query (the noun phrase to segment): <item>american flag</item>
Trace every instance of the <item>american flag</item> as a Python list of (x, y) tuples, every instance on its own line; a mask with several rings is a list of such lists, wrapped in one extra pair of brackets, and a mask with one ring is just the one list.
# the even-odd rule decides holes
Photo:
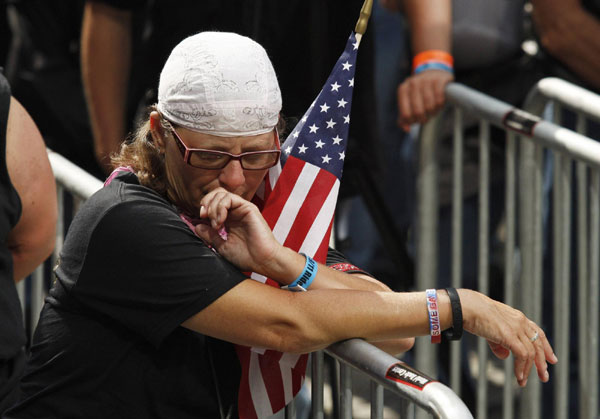
[[(262, 213), (278, 241), (291, 249), (311, 256), (318, 262), (325, 263), (333, 218), (344, 162), (348, 135), (356, 59), (360, 38), (353, 32), (350, 36), (344, 51), (318, 96), (288, 137), (282, 147), (281, 164), (271, 169), (263, 185), (257, 194), (258, 202), (264, 201)], [(297, 355), (262, 349), (237, 346), (237, 350), (242, 366), (242, 375), (238, 403), (239, 417), (245, 419), (267, 417), (279, 411), (294, 398), (300, 389), (304, 380), (308, 354)], [(250, 276), (256, 280), (278, 286), (276, 282), (254, 273)]]

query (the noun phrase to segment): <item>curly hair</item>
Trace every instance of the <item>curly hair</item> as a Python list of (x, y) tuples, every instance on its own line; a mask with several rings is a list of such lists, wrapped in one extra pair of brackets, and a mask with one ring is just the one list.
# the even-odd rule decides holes
[[(144, 121), (140, 124), (134, 132), (121, 146), (119, 152), (111, 156), (111, 162), (114, 168), (122, 166), (131, 167), (136, 174), (141, 184), (154, 190), (163, 196), (167, 196), (167, 181), (165, 167), (164, 155), (155, 143), (150, 130), (150, 122), (147, 116)], [(161, 114), (160, 122), (163, 129), (168, 130), (173, 127)], [(153, 105), (148, 108), (147, 115), (156, 110), (156, 105)]]

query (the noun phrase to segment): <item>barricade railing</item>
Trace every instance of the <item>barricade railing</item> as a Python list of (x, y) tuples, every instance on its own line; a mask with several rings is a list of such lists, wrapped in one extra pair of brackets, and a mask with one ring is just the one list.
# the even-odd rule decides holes
[[(505, 130), (504, 209), (503, 290), (505, 303), (519, 306), (526, 315), (539, 324), (552, 323), (550, 333), (560, 363), (551, 370), (551, 386), (554, 391), (552, 417), (559, 418), (575, 417), (569, 402), (569, 346), (579, 346), (579, 399), (576, 403), (580, 418), (597, 418), (598, 400), (598, 357), (599, 279), (598, 264), (599, 250), (600, 144), (584, 136), (456, 83), (452, 83), (445, 88), (449, 105), (447, 110), (423, 126), (420, 135), (419, 170), (417, 180), (417, 259), (416, 268), (418, 289), (435, 287), (438, 280), (437, 252), (438, 240), (438, 165), (436, 153), (443, 118), (453, 112), (453, 146), (451, 262), (450, 282), (454, 287), (462, 286), (463, 206), (463, 177), (464, 117), (475, 119), (479, 129), (478, 227), (477, 281), (478, 289), (487, 294), (490, 289), (489, 267), (490, 263), (489, 234), (491, 125)], [(515, 417), (532, 419), (541, 418), (542, 388), (534, 374), (523, 391), (516, 391), (511, 359), (504, 361), (502, 400), (502, 418), (509, 419)], [(477, 350), (476, 418), (488, 418), (490, 407), (488, 385), (493, 367), (488, 358), (489, 350), (484, 340), (479, 340)], [(579, 337), (577, 342), (570, 342), (571, 266), (571, 236), (578, 238), (578, 271)], [(564, 84), (560, 84), (560, 92), (554, 98), (579, 104), (578, 112), (596, 118), (598, 97), (588, 92), (567, 92)], [(543, 186), (544, 156), (549, 151), (554, 155), (554, 177), (552, 189), (552, 229), (545, 228), (544, 214), (548, 207), (544, 202)], [(417, 339), (415, 366), (433, 376), (437, 376), (435, 347)], [(449, 385), (460, 395), (463, 344), (455, 341), (451, 344)], [(577, 162), (579, 185), (577, 189), (579, 223), (573, 231), (571, 224), (571, 178), (572, 162)], [(551, 231), (552, 237), (553, 278), (543, 278), (544, 246)], [(553, 304), (553, 318), (549, 320), (542, 316), (542, 304)], [(553, 301), (543, 301), (543, 289), (552, 291)], [(545, 104), (537, 99), (536, 106), (539, 113)], [(519, 412), (514, 412), (518, 400)]]
[[(394, 357), (360, 339), (353, 339), (333, 345), (326, 350), (312, 353), (311, 370), (312, 398), (311, 402), (312, 418), (317, 419), (325, 417), (324, 404), (324, 353), (328, 353), (340, 363), (340, 386), (339, 402), (341, 418), (352, 418), (352, 385), (350, 371), (355, 368), (371, 382), (371, 418), (383, 418), (384, 400), (384, 388), (407, 400), (400, 417), (405, 418), (409, 408), (409, 403), (413, 403), (436, 418), (445, 419), (472, 419), (472, 415), (459, 397), (448, 387), (428, 377)], [(66, 232), (64, 221), (68, 222), (76, 212), (79, 205), (102, 187), (102, 182), (58, 154), (49, 150), (48, 155), (57, 184), (59, 210), (56, 245), (50, 264), (54, 266), (61, 250)], [(19, 291), (23, 307), (27, 307), (26, 317), (32, 319), (28, 327), (31, 335), (35, 326), (50, 284), (42, 265), (29, 280), (32, 286), (21, 285)], [(295, 406), (293, 402), (285, 410), (286, 419), (296, 418)]]
[[(563, 246), (554, 247), (555, 259), (559, 262), (555, 282), (563, 284), (571, 277), (560, 277), (564, 271), (571, 275), (569, 264), (576, 261), (577, 289), (576, 299), (578, 324), (577, 348), (577, 368), (578, 402), (581, 412), (580, 417), (598, 418), (599, 388), (598, 358), (600, 354), (598, 339), (599, 312), (598, 269), (598, 245), (597, 241), (598, 223), (598, 196), (594, 184), (597, 174), (593, 171), (588, 178), (588, 167), (584, 162), (576, 161), (575, 178), (576, 208), (573, 212), (576, 219), (578, 231), (576, 249), (577, 259), (572, 258), (568, 237), (562, 241)], [(568, 109), (575, 116), (571, 124), (578, 133), (599, 139), (600, 132), (590, 133), (588, 129), (588, 121), (600, 122), (600, 96), (572, 83), (556, 78), (547, 78), (539, 81), (528, 95), (524, 106), (525, 110), (536, 115), (549, 117), (556, 125), (564, 125), (562, 109)], [(564, 379), (558, 386), (555, 407), (560, 417), (568, 418), (569, 367), (569, 362), (558, 366), (558, 379)], [(571, 192), (571, 163), (556, 155), (555, 176), (561, 176), (560, 165), (565, 166), (562, 173), (564, 180), (553, 188), (565, 188), (564, 195)], [(555, 300), (558, 308), (565, 311), (562, 315), (558, 314), (555, 321), (561, 325), (561, 329), (565, 334), (570, 330), (569, 319), (569, 289), (565, 292), (560, 300)], [(530, 175), (529, 168), (542, 164), (541, 155), (523, 143), (522, 152), (532, 164), (521, 166), (525, 176)], [(565, 228), (564, 224), (571, 219), (570, 202), (559, 202), (555, 205), (561, 209), (554, 214), (556, 225)], [(560, 339), (561, 350), (567, 357), (570, 345), (568, 341)]]

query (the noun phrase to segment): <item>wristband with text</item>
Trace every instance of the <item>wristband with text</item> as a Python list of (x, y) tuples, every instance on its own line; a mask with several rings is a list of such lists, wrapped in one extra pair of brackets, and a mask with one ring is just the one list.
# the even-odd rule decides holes
[(303, 270), (299, 277), (294, 280), (291, 284), (281, 287), (283, 289), (296, 292), (301, 291), (306, 291), (316, 276), (318, 268), (317, 264), (312, 258), (305, 254), (301, 253), (306, 258), (306, 262)]
[(441, 327), (439, 314), (438, 307), (437, 297), (437, 293), (435, 289), (427, 289), (426, 292), (427, 306), (429, 317), (430, 332), (431, 338), (431, 343), (441, 343)]

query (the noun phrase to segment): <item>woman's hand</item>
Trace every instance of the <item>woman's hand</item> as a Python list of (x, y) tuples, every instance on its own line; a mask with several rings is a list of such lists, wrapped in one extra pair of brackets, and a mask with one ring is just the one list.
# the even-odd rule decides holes
[[(267, 268), (276, 258), (277, 253), (282, 247), (276, 240), (271, 230), (255, 205), (235, 194), (229, 192), (222, 188), (217, 188), (203, 197), (201, 201), (200, 218), (208, 219), (210, 225), (200, 224), (196, 226), (196, 232), (203, 240), (211, 245), (224, 257), (243, 271), (250, 271), (263, 274), (267, 272)], [(221, 228), (225, 228), (227, 234), (226, 239), (218, 233)]]
[(460, 288), (459, 293), (463, 309), (464, 329), (486, 339), (494, 354), (501, 359), (506, 359), (511, 351), (514, 356), (514, 372), (520, 386), (525, 386), (532, 366), (535, 364), (541, 382), (547, 382), (549, 378), (547, 362), (554, 364), (558, 361), (542, 329), (521, 312), (475, 291)]

